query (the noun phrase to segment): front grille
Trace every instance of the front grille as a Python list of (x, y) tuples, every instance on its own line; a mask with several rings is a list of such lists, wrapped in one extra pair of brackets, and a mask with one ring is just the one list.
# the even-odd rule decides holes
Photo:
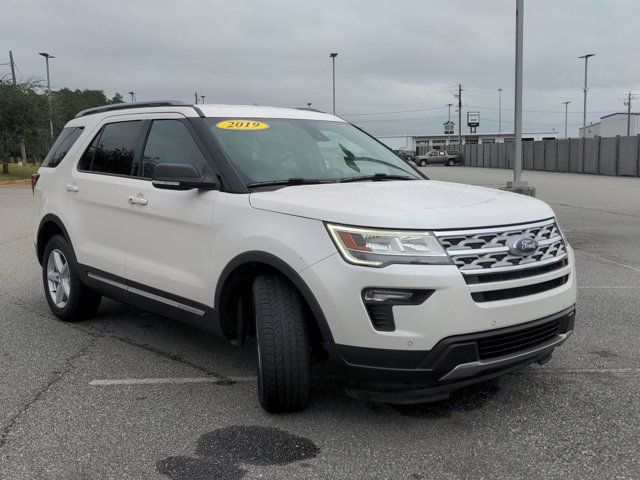
[[(454, 262), (462, 272), (467, 274), (478, 273), (488, 273), (489, 270), (502, 271), (530, 268), (560, 260), (566, 256), (566, 247), (559, 229), (553, 219), (529, 224), (508, 226), (484, 229), (474, 229), (459, 231), (440, 231), (435, 233), (440, 242)], [(512, 255), (507, 244), (510, 239), (526, 236), (536, 239), (540, 247), (532, 254), (527, 256)]]
[(548, 281), (524, 286), (511, 288), (472, 293), (472, 297), (475, 302), (485, 302), (502, 300), (516, 298), (543, 292), (564, 285), (568, 280), (568, 274)]
[(514, 280), (542, 274), (552, 272), (568, 265), (568, 259), (564, 258), (562, 261), (556, 262), (523, 270), (504, 271), (495, 273), (491, 272), (486, 274), (478, 275), (465, 275), (464, 277), (467, 284), (475, 284), (501, 281)]
[(491, 336), (481, 339), (477, 342), (480, 359), (488, 359), (498, 357), (531, 348), (544, 343), (556, 337), (560, 332), (560, 319), (557, 319), (544, 324), (526, 328), (507, 333)]
[[(557, 287), (565, 283), (568, 278), (566, 274), (568, 262), (567, 248), (562, 235), (554, 219), (549, 219), (538, 222), (505, 226), (500, 227), (436, 231), (435, 234), (443, 247), (461, 272), (467, 284), (476, 285), (471, 296), (477, 302), (483, 302), (514, 298), (537, 293)], [(537, 240), (538, 247), (531, 255), (518, 255), (510, 252), (511, 241), (523, 237), (527, 237)], [(531, 284), (512, 288), (495, 289), (486, 291), (480, 291), (479, 285), (492, 283), (526, 279), (531, 278)], [(556, 278), (548, 278), (553, 271), (558, 271)]]

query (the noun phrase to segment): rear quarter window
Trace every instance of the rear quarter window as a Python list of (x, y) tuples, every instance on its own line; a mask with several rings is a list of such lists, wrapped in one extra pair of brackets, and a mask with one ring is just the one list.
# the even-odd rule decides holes
[(73, 146), (84, 130), (84, 127), (68, 127), (63, 129), (51, 148), (44, 160), (41, 166), (44, 167), (55, 168), (64, 159), (66, 155)]

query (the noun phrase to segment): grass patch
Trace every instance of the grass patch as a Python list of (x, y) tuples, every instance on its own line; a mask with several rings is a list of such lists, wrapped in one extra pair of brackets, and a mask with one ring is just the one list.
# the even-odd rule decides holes
[[(13, 163), (9, 163), (9, 174), (4, 174), (0, 173), (0, 182), (18, 180), (27, 179), (31, 178), (32, 173), (37, 173), (39, 168), (39, 164), (34, 165), (30, 163), (30, 164), (20, 166), (20, 165)], [(1, 164), (0, 165), (0, 172), (2, 171)]]

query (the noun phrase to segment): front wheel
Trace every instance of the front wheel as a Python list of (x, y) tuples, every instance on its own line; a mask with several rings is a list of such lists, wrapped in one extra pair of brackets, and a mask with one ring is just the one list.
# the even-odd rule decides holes
[(449, 166), (455, 166), (456, 164), (455, 160), (451, 159), (450, 159), (447, 164)]
[(43, 283), (47, 301), (53, 313), (62, 320), (70, 322), (91, 318), (97, 312), (102, 297), (83, 284), (79, 276), (78, 266), (72, 249), (68, 241), (60, 235), (55, 235), (50, 239), (45, 248), (42, 267)]
[(428, 161), (425, 159), (421, 159), (419, 163), (420, 166), (422, 167), (426, 167), (428, 165)]
[(308, 328), (304, 316), (303, 301), (297, 289), (284, 276), (277, 274), (265, 274), (257, 276), (253, 284), (253, 299), (256, 333), (259, 401), (266, 412), (275, 413), (288, 412), (302, 409), (308, 403), (310, 386), (310, 341)]

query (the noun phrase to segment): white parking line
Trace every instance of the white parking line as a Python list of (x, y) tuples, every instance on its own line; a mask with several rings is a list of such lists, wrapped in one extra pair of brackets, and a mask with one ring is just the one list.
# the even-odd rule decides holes
[(214, 384), (218, 383), (239, 382), (253, 382), (258, 379), (254, 376), (218, 377), (171, 377), (147, 378), (106, 379), (94, 380), (89, 382), (89, 385), (96, 386), (134, 385), (161, 384), (183, 384), (206, 383), (210, 383)]
[(600, 368), (598, 369), (566, 369), (548, 370), (549, 373), (560, 374), (573, 374), (596, 373), (640, 373), (640, 368)]
[(629, 285), (627, 286), (578, 286), (578, 289), (640, 289), (640, 285), (638, 286)]
[(617, 266), (637, 272), (640, 272), (640, 268), (638, 268), (611, 260), (594, 254), (587, 253), (579, 250), (575, 252), (579, 255), (585, 255)]

